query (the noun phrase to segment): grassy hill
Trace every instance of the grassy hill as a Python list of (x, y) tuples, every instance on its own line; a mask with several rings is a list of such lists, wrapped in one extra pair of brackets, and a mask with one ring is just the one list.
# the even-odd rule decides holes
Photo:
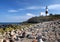
[(50, 16), (45, 16), (33, 17), (29, 19), (28, 19), (27, 23), (38, 23), (47, 21), (51, 21), (55, 20), (60, 19), (60, 15), (48, 15)]

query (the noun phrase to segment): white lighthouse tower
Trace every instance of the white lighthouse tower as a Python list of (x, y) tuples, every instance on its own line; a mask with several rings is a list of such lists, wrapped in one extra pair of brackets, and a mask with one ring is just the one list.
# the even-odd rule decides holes
[(45, 13), (47, 17), (48, 15), (48, 7), (46, 5), (46, 10)]

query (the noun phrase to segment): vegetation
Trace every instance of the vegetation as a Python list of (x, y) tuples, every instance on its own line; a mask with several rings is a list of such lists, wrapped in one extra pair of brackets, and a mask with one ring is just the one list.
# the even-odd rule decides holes
[(14, 30), (19, 29), (21, 30), (23, 27), (23, 29), (30, 26), (32, 24), (26, 24), (28, 23), (24, 24), (9, 24), (3, 25), (5, 24), (0, 24), (0, 33), (4, 34), (2, 33), (6, 32)]
[(26, 22), (31, 23), (38, 23), (47, 21), (51, 21), (55, 20), (60, 19), (60, 15), (54, 15), (50, 14), (49, 16), (45, 16), (33, 17), (31, 18)]

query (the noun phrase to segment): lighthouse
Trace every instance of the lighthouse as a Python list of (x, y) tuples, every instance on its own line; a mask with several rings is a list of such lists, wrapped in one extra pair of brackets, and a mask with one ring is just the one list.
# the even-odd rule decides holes
[(46, 5), (46, 10), (45, 13), (47, 17), (48, 14), (48, 7)]

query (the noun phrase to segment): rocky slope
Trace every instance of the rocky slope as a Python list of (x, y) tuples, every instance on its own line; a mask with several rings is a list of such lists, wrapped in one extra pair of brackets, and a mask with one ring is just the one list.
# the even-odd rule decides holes
[(57, 21), (50, 21), (41, 23), (35, 24), (29, 27), (33, 28), (34, 31), (35, 29), (34, 33), (35, 31), (35, 34), (38, 29), (39, 31), (42, 35), (42, 38), (44, 38), (46, 42), (60, 42), (60, 20), (55, 20)]
[[(39, 35), (43, 38), (40, 38), (45, 42), (60, 42), (60, 18), (59, 20), (51, 21), (39, 23), (30, 25), (25, 27), (26, 26), (22, 26), (22, 29), (20, 30), (21, 29), (13, 30), (11, 32), (7, 32), (2, 35), (0, 33), (0, 39), (2, 39), (2, 36), (4, 38), (8, 37), (6, 38), (10, 38), (10, 35), (7, 35), (11, 33), (12, 35), (13, 33), (14, 35), (13, 34), (13, 38), (12, 36), (13, 39), (16, 35), (19, 36), (20, 36), (18, 32), (22, 33), (22, 30), (24, 32), (25, 31), (27, 36), (27, 34), (32, 34), (32, 33), (34, 34), (30, 36), (30, 38), (34, 37), (38, 37), (36, 36)], [(25, 41), (31, 42), (32, 42), (33, 38), (32, 40), (27, 38), (27, 41), (26, 38), (23, 39), (26, 39), (21, 42), (25, 42), (23, 41), (27, 42)], [(15, 34), (14, 33), (15, 30), (16, 33)], [(20, 42), (19, 40), (18, 42)], [(6, 33), (7, 33), (8, 34), (6, 34)], [(19, 35), (17, 35), (17, 34), (18, 34)], [(15, 40), (14, 39), (14, 41), (15, 41)], [(30, 41), (28, 41), (28, 40), (29, 40)]]

